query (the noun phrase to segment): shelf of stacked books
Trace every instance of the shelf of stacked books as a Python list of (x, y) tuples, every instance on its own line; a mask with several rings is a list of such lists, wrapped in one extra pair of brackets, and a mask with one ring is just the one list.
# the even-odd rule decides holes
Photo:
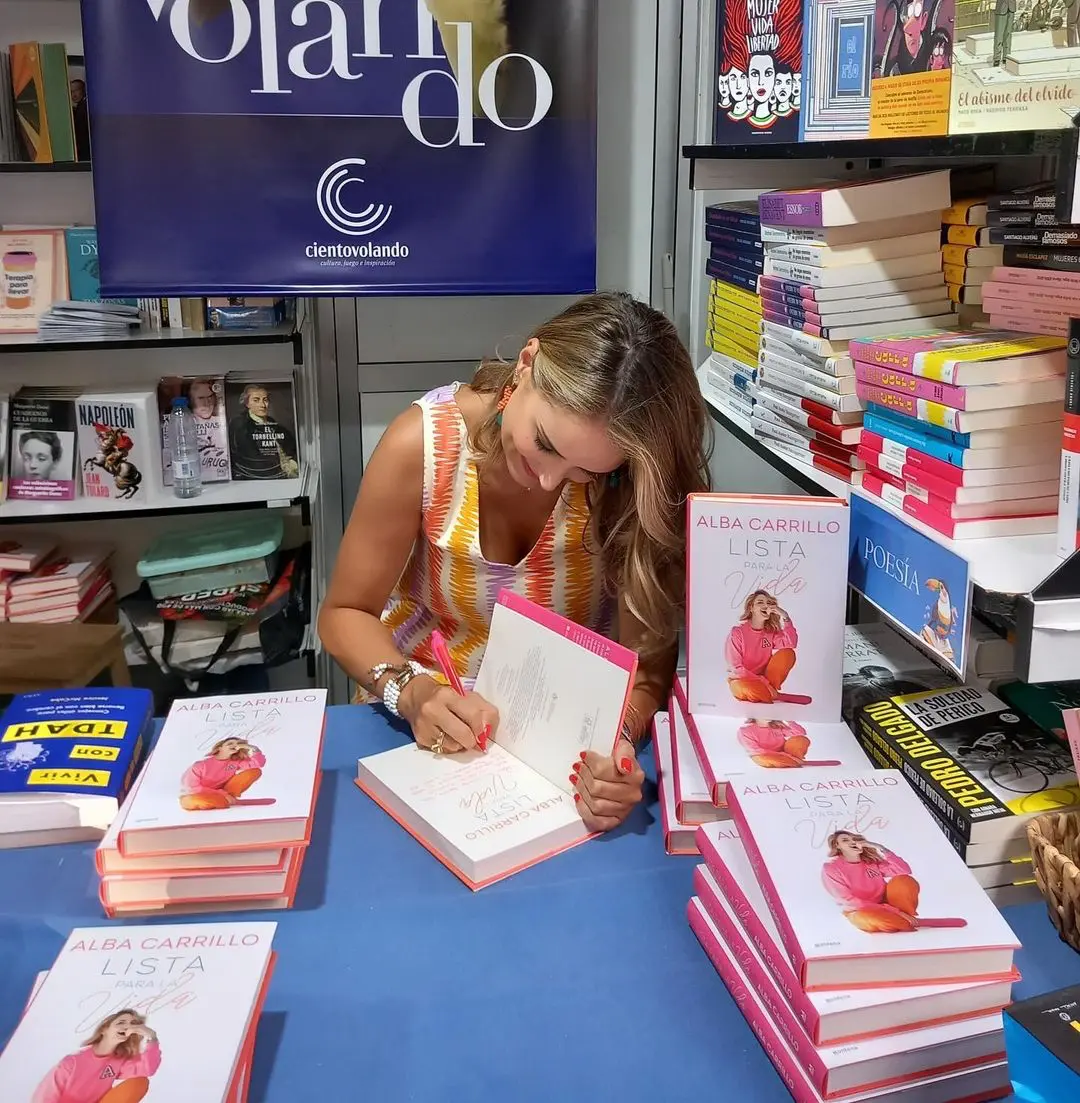
[(249, 329), (210, 329), (201, 331), (184, 328), (133, 328), (129, 331), (100, 336), (81, 335), (76, 337), (27, 333), (0, 334), (0, 354), (11, 353), (74, 351), (95, 351), (119, 349), (200, 346), (218, 342), (242, 345), (291, 343), (297, 339), (297, 330), (290, 322), (278, 325)]

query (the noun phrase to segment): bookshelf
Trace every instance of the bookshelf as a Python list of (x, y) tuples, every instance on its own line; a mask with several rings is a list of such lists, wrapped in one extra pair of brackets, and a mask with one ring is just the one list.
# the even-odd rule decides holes
[(126, 336), (64, 341), (57, 340), (41, 341), (34, 335), (0, 334), (0, 355), (24, 353), (57, 353), (141, 349), (186, 348), (207, 348), (215, 344), (240, 346), (293, 343), (296, 357), (302, 357), (302, 344), (298, 330), (291, 323), (280, 326), (248, 330), (209, 330), (202, 332), (187, 330), (138, 330)]

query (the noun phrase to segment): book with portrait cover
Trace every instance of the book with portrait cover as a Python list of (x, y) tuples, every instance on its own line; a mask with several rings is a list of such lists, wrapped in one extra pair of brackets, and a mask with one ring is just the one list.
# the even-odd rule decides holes
[(1013, 956), (1020, 943), (898, 770), (819, 768), (763, 782), (736, 782), (728, 787), (728, 800), (751, 864), (804, 990), (1007, 979), (1014, 976)]
[(277, 480), (298, 478), (300, 471), (300, 457), (292, 376), (228, 373), (225, 383), (225, 400), (228, 431), (228, 444), (232, 480)]
[(236, 1098), (234, 1082), (249, 1059), (256, 1028), (273, 967), (275, 922), (77, 928), (72, 931), (0, 1056), (0, 1082), (10, 1103), (66, 1103), (70, 1100), (148, 1099), (158, 1103), (225, 1103)]
[(117, 844), (124, 857), (209, 849), (253, 850), (307, 845), (318, 785), (326, 703), (325, 688), (274, 693), (178, 699), (172, 705), (126, 814)]
[(838, 724), (841, 717), (841, 691), (847, 582), (845, 572), (836, 567), (847, 560), (848, 511), (846, 502), (835, 498), (702, 493), (690, 495), (687, 507), (687, 650), (687, 713), (745, 718)]
[(195, 426), (202, 479), (203, 483), (230, 481), (231, 473), (228, 434), (228, 421), (225, 402), (225, 376), (180, 377), (171, 376), (160, 379), (158, 387), (158, 412), (161, 428), (161, 445), (163, 480), (165, 486), (173, 486), (169, 415), (171, 411), (173, 398), (182, 396), (187, 398)]
[(78, 482), (75, 394), (24, 387), (17, 392), (10, 402), (8, 462), (9, 481), (7, 495), (12, 500), (68, 501), (75, 500)]

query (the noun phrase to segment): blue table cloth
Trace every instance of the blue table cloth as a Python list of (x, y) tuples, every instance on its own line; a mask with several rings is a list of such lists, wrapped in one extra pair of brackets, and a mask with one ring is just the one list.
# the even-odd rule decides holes
[[(685, 912), (695, 860), (665, 856), (654, 787), (623, 828), (473, 894), (353, 785), (356, 757), (400, 744), (407, 736), (381, 712), (361, 705), (329, 709), (322, 792), (295, 910), (255, 915), (276, 920), (279, 958), (257, 1035), (250, 1103), (512, 1100), (516, 1103), (617, 1099), (624, 1102), (724, 1097), (756, 1103), (779, 1103), (791, 1099), (687, 926)], [(74, 925), (106, 925), (98, 904), (92, 846), (78, 845), (0, 852), (0, 1045), (7, 1043), (37, 971), (48, 968)], [(1004, 910), (1023, 944), (1017, 999), (1080, 981), (1080, 956), (1058, 940), (1040, 904)]]

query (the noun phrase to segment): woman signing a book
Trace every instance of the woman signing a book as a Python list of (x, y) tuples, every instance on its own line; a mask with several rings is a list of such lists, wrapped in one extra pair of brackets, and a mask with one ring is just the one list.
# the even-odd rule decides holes
[(468, 687), (479, 669), (497, 596), (504, 587), (638, 652), (638, 673), (613, 754), (568, 764), (580, 813), (591, 830), (607, 830), (621, 823), (640, 799), (643, 776), (634, 751), (670, 693), (684, 608), (686, 495), (709, 487), (705, 410), (690, 358), (668, 318), (625, 293), (588, 295), (536, 329), (513, 362), (484, 361), (469, 384), (453, 384), (429, 393), (391, 423), (368, 464), (318, 620), (322, 644), (363, 689), (358, 700), (378, 701), (408, 721), (418, 745), (439, 754), (485, 746), (485, 728), (496, 733), (498, 717), (493, 705), (470, 691), (461, 697), (441, 675), (431, 641), (436, 630), (448, 641), (451, 662)]

